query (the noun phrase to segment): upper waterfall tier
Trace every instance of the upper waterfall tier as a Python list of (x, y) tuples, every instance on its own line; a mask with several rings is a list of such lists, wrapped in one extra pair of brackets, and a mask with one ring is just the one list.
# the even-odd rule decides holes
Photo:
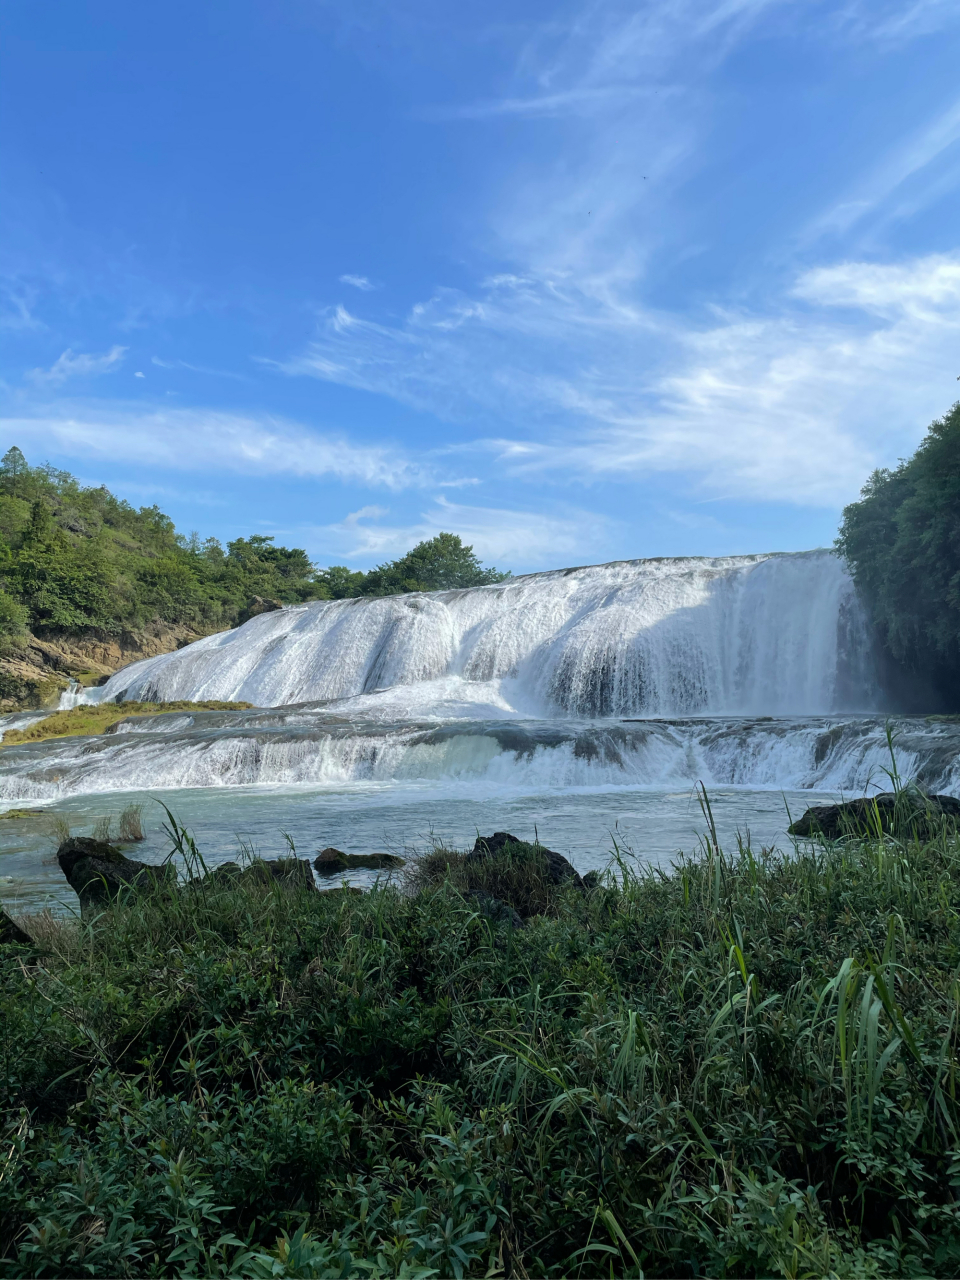
[(256, 617), (239, 628), (205, 638), (180, 651), (139, 662), (114, 675), (97, 696), (146, 700), (240, 699), (264, 706), (362, 697), (365, 712), (382, 702), (392, 717), (464, 714), (481, 715), (672, 716), (715, 714), (806, 714), (875, 709), (879, 700), (861, 611), (848, 573), (832, 552), (816, 552), (765, 556), (641, 560), (535, 574), (476, 589), (311, 603)]

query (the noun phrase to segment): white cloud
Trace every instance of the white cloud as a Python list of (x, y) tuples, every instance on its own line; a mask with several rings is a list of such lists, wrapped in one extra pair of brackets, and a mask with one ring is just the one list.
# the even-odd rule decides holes
[(167, 370), (182, 369), (199, 374), (225, 378), (242, 381), (251, 381), (248, 376), (231, 371), (201, 366), (182, 360), (167, 361), (153, 355), (150, 362), (155, 366)]
[(340, 282), (350, 285), (362, 291), (370, 291), (375, 290), (378, 286), (371, 282), (367, 277), (351, 274), (344, 274), (339, 277)]
[(0, 420), (4, 435), (26, 444), (46, 445), (65, 455), (86, 458), (101, 457), (153, 467), (205, 472), (220, 468), (247, 474), (283, 474), (307, 477), (326, 475), (401, 490), (431, 482), (434, 478), (426, 467), (385, 446), (353, 444), (344, 437), (317, 433), (295, 422), (272, 416), (257, 417), (201, 410), (145, 410), (139, 405), (125, 409), (113, 405), (103, 409), (56, 407), (50, 412)]
[(404, 554), (410, 547), (443, 531), (456, 533), (486, 562), (534, 564), (555, 563), (557, 556), (583, 557), (606, 544), (614, 523), (604, 516), (574, 508), (566, 508), (559, 515), (510, 509), (482, 507), (453, 503), (440, 495), (416, 522), (400, 525), (377, 523), (389, 513), (380, 507), (366, 507), (347, 516), (342, 522), (310, 530), (322, 553), (353, 561), (381, 560)]
[(134, 373), (134, 377), (142, 379), (146, 376), (142, 371), (137, 371)]
[[(823, 234), (845, 233), (866, 218), (878, 214), (887, 221), (913, 214), (941, 195), (945, 188), (956, 186), (960, 173), (960, 99), (957, 99), (910, 136), (893, 146), (880, 162), (869, 169), (841, 199), (816, 219), (804, 237), (807, 242)], [(955, 151), (952, 164), (946, 154)]]
[(58, 385), (71, 377), (96, 375), (109, 372), (119, 366), (128, 347), (116, 345), (108, 352), (99, 356), (82, 353), (75, 353), (70, 349), (65, 350), (48, 370), (38, 368), (28, 371), (27, 375), (32, 381), (43, 384)]
[(911, 449), (928, 420), (949, 407), (960, 363), (960, 256), (940, 256), (892, 264), (849, 262), (810, 270), (800, 277), (772, 314), (720, 313), (715, 324), (695, 329), (663, 314), (597, 301), (563, 280), (537, 282), (528, 277), (499, 277), (476, 299), (445, 290), (411, 312), (405, 324), (394, 329), (361, 320), (341, 308), (327, 316), (314, 344), (284, 369), (370, 389), (451, 417), (487, 411), (523, 429), (516, 437), (455, 446), (497, 456), (499, 467), (516, 476), (546, 470), (568, 479), (610, 478), (633, 479), (665, 471), (689, 474), (699, 492), (831, 506), (852, 498), (869, 470)]

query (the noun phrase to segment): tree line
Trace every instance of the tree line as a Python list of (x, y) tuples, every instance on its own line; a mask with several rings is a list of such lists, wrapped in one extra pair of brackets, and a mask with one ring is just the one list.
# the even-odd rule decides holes
[(83, 487), (73, 475), (48, 465), (31, 466), (15, 445), (0, 459), (0, 634), (9, 641), (29, 630), (42, 634), (77, 634), (92, 628), (115, 635), (157, 620), (209, 632), (234, 625), (254, 595), (292, 605), (306, 601), (478, 586), (501, 581), (510, 575), (482, 565), (472, 549), (454, 534), (442, 533), (417, 545), (404, 556), (363, 573), (341, 565), (317, 568), (304, 549), (276, 546), (272, 536), (257, 534), (228, 541), (225, 549), (218, 539), (178, 535), (172, 520), (155, 505), (136, 508), (103, 487)]
[(947, 710), (960, 710), (960, 406), (958, 402), (947, 415), (933, 423), (914, 455), (894, 468), (873, 471), (858, 500), (845, 508), (836, 547), (849, 564), (861, 596), (868, 609), (881, 651), (920, 685), (927, 687)]

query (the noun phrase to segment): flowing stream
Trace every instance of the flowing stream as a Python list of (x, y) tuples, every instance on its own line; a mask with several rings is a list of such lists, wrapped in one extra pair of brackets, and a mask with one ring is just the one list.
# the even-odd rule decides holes
[[(865, 624), (849, 575), (833, 553), (638, 561), (531, 575), (488, 588), (292, 606), (119, 672), (99, 689), (73, 692), (68, 701), (212, 699), (252, 701), (256, 709), (127, 719), (106, 734), (5, 747), (0, 753), (0, 803), (51, 809), (78, 832), (129, 802), (155, 793), (193, 827), (212, 860), (236, 855), (238, 837), (272, 857), (283, 851), (286, 830), (304, 854), (330, 843), (351, 851), (424, 848), (437, 838), (458, 846), (493, 828), (538, 837), (585, 867), (599, 865), (624, 841), (645, 861), (661, 861), (693, 846), (704, 825), (693, 790), (701, 780), (712, 793), (722, 836), (769, 844), (783, 837), (788, 814), (819, 798), (889, 788), (891, 730), (898, 770), (936, 791), (960, 793), (960, 723), (946, 717), (885, 717)], [(45, 893), (61, 894), (58, 870), (42, 863), (54, 846), (49, 818), (34, 816), (0, 821), (2, 889), (35, 902)], [(163, 856), (162, 810), (148, 803), (146, 856)]]

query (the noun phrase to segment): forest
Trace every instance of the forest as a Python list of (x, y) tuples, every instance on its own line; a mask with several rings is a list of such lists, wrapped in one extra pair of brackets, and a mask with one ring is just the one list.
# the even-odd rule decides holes
[(111, 635), (133, 630), (153, 620), (188, 626), (200, 634), (235, 626), (253, 596), (292, 605), (306, 601), (485, 585), (510, 576), (481, 565), (472, 548), (448, 532), (418, 544), (404, 556), (363, 573), (344, 566), (316, 567), (304, 549), (278, 546), (269, 535), (238, 536), (224, 547), (217, 538), (178, 534), (172, 520), (155, 505), (136, 508), (103, 487), (83, 487), (71, 474), (48, 465), (31, 466), (15, 445), (0, 460), (0, 635), (9, 644), (28, 631), (45, 636), (80, 634), (92, 628)]

